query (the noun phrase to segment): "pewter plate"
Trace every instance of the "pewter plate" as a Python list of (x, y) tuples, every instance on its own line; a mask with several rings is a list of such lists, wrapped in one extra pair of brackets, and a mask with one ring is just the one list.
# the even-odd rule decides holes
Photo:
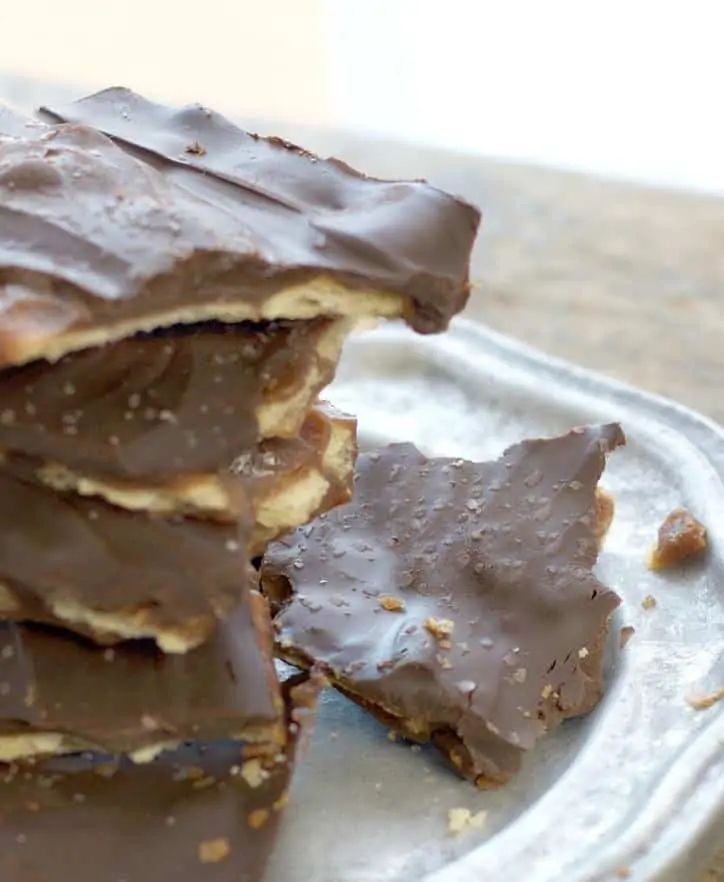
[[(447, 335), (423, 339), (394, 324), (351, 339), (329, 399), (358, 416), (363, 447), (410, 439), (428, 454), (491, 458), (523, 436), (553, 434), (587, 422), (621, 420), (629, 440), (627, 448), (611, 456), (603, 484), (617, 496), (616, 516), (598, 567), (600, 576), (624, 597), (612, 631), (631, 624), (637, 631), (623, 651), (611, 639), (607, 694), (598, 709), (586, 719), (569, 722), (538, 745), (513, 783), (497, 792), (481, 792), (454, 777), (432, 752), (389, 741), (386, 729), (331, 690), (323, 701), (311, 748), (298, 769), (293, 796), (267, 880), (280, 882), (600, 882), (628, 867), (633, 882), (688, 882), (724, 833), (724, 704), (697, 712), (686, 701), (724, 686), (724, 430), (681, 407), (548, 358), (481, 327), (459, 319)], [(647, 571), (644, 557), (664, 516), (685, 504), (708, 526), (712, 550), (705, 562), (665, 576)], [(453, 838), (447, 828), (447, 811), (453, 807), (488, 812), (485, 827)], [(641, 600), (650, 593), (658, 604), (644, 611)]]

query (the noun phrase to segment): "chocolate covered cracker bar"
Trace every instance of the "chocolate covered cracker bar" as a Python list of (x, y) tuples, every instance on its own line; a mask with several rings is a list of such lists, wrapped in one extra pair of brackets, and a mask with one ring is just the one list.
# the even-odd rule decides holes
[(165, 652), (184, 652), (202, 643), (213, 631), (218, 620), (227, 617), (242, 599), (253, 523), (250, 502), (244, 518), (229, 526), (196, 520), (154, 518), (120, 509), (95, 498), (84, 498), (72, 493), (57, 494), (51, 489), (0, 470), (0, 618), (56, 624), (108, 644), (131, 638), (152, 638)]
[(60, 492), (72, 491), (85, 496), (98, 496), (115, 505), (133, 511), (144, 511), (165, 516), (184, 515), (231, 523), (250, 501), (254, 520), (250, 549), (250, 557), (260, 556), (269, 541), (305, 523), (321, 512), (348, 501), (352, 493), (356, 454), (356, 420), (337, 411), (328, 404), (318, 403), (310, 410), (297, 438), (266, 439), (235, 458), (228, 469), (213, 474), (182, 475), (163, 484), (124, 482), (76, 474), (62, 466), (39, 463), (27, 457), (8, 457), (4, 466), (7, 471), (24, 473)]
[(289, 735), (276, 763), (264, 770), (255, 759), (246, 759), (243, 745), (229, 741), (199, 742), (167, 751), (143, 765), (105, 755), (83, 753), (35, 762), (0, 765), (0, 878), (5, 882), (48, 882), (59, 878), (81, 882), (260, 882), (275, 840), (280, 815), (289, 800), (288, 792), (299, 735), (310, 722), (317, 684), (293, 679), (284, 686)]
[(204, 645), (184, 655), (165, 655), (150, 641), (124, 643), (112, 649), (105, 649), (65, 631), (9, 622), (0, 623), (0, 763), (38, 755), (52, 755), (91, 750), (114, 754), (126, 754), (138, 762), (148, 761), (165, 748), (190, 740), (208, 741), (230, 737), (248, 744), (248, 752), (270, 763), (284, 747), (286, 737), (281, 698), (272, 660), (273, 639), (266, 601), (252, 589)]
[[(244, 132), (216, 113), (197, 106), (176, 110), (156, 105), (125, 89), (111, 89), (67, 106), (45, 109), (46, 126), (2, 116), (0, 126), (0, 365), (19, 364), (41, 358), (55, 360), (67, 353), (161, 327), (214, 320), (233, 322), (328, 316), (404, 316), (419, 332), (441, 331), (464, 306), (469, 293), (468, 264), (480, 217), (477, 209), (422, 182), (385, 182), (366, 177), (339, 161), (320, 159), (277, 138), (263, 138)], [(53, 124), (60, 120), (81, 125)]]
[(460, 773), (481, 787), (502, 785), (517, 771), (524, 753), (562, 720), (592, 710), (602, 695), (602, 658), (608, 620), (620, 599), (593, 574), (602, 532), (611, 513), (596, 492), (607, 454), (625, 442), (618, 425), (581, 428), (561, 437), (526, 441), (511, 447), (495, 462), (478, 464), (458, 459), (429, 459), (407, 443), (360, 457), (354, 501), (270, 547), (262, 568), (263, 588), (280, 610), (277, 621), (279, 655), (302, 668), (319, 663), (340, 690), (412, 741), (433, 742)]
[(223, 469), (240, 453), (268, 437), (296, 437), (318, 392), (332, 380), (349, 323), (318, 319), (307, 322), (282, 322), (263, 325), (224, 326), (217, 323), (171, 329), (125, 339), (109, 345), (67, 355), (54, 365), (42, 360), (0, 372), (0, 450), (18, 451), (67, 468), (76, 474), (162, 484), (168, 479)]

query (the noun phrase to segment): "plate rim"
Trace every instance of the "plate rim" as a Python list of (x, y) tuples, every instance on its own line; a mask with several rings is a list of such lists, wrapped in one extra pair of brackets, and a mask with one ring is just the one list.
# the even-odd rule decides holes
[[(679, 802), (675, 814), (664, 813), (643, 825), (646, 829), (632, 835), (627, 831), (624, 843), (619, 835), (583, 865), (575, 868), (575, 882), (601, 882), (612, 879), (615, 868), (631, 865), (631, 882), (682, 882), (683, 872), (691, 873), (695, 861), (704, 869), (720, 837), (715, 833), (724, 823), (724, 706), (722, 702), (661, 781), (655, 792), (667, 787), (680, 790), (689, 782), (691, 786), (687, 799)], [(558, 385), (589, 396), (604, 396), (613, 405), (647, 418), (684, 438), (700, 452), (716, 473), (724, 494), (724, 426), (676, 401), (551, 355), (491, 328), (480, 321), (456, 316), (446, 333), (424, 337), (415, 336), (399, 322), (392, 322), (360, 336), (380, 342), (402, 340), (409, 346), (424, 347), (473, 364), (477, 356), (489, 357), (525, 372), (543, 372)], [(479, 853), (486, 846), (485, 842), (458, 858), (426, 875), (421, 882), (461, 882), (476, 879), (484, 868), (476, 866)], [(554, 876), (534, 875), (528, 882), (554, 882)], [(698, 761), (682, 771), (682, 760), (697, 755)], [(645, 819), (650, 814), (651, 798), (644, 806)], [(722, 773), (714, 781), (705, 780), (718, 770)]]

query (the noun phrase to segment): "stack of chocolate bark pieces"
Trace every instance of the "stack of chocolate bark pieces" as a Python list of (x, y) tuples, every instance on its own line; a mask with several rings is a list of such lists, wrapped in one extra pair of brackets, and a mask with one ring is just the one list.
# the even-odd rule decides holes
[(421, 333), (442, 331), (467, 300), (469, 258), (479, 221), (478, 210), (423, 183), (393, 183), (366, 178), (337, 160), (322, 160), (284, 141), (251, 136), (205, 108), (167, 109), (120, 88), (30, 117), (0, 109), (0, 647), (0, 877), (7, 882), (44, 882), (58, 877), (91, 882), (255, 880), (263, 871), (286, 795), (300, 727), (318, 689), (313, 671), (280, 684), (274, 665), (271, 619), (253, 564), (271, 541), (351, 498), (356, 454), (356, 422), (317, 400), (334, 373), (344, 340), (361, 320), (400, 316)]

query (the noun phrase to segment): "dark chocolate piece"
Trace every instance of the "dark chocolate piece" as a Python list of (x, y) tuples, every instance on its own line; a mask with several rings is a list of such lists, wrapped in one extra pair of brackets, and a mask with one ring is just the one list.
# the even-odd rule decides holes
[(42, 117), (84, 125), (49, 125), (45, 131), (32, 127), (19, 137), (19, 122), (5, 119), (7, 136), (0, 130), (0, 364), (16, 364), (42, 357), (53, 361), (65, 353), (162, 326), (215, 319), (238, 322), (331, 315), (404, 317), (420, 332), (444, 331), (453, 315), (464, 307), (469, 294), (469, 258), (480, 220), (479, 210), (422, 182), (388, 182), (365, 177), (338, 160), (320, 159), (277, 138), (262, 138), (242, 131), (220, 115), (200, 107), (165, 108), (124, 89), (110, 89), (64, 107), (45, 109)]
[(188, 519), (161, 520), (111, 506), (99, 499), (56, 493), (51, 489), (0, 471), (0, 614), (4, 619), (58, 624), (107, 644), (127, 638), (153, 638), (165, 652), (185, 652), (209, 638), (218, 620), (227, 617), (242, 600), (252, 524), (250, 504), (245, 519), (229, 526)]
[(226, 620), (220, 624), (208, 642), (185, 655), (166, 656), (150, 641), (133, 641), (106, 650), (65, 631), (8, 622), (0, 622), (0, 763), (34, 755), (49, 755), (87, 750), (118, 754), (135, 754), (139, 761), (158, 752), (165, 745), (191, 740), (210, 741), (228, 737), (253, 743), (259, 754), (273, 759), (285, 743), (285, 729), (280, 696), (272, 659), (273, 639), (266, 601), (255, 591), (251, 591)]
[(36, 764), (0, 766), (0, 878), (5, 882), (51, 882), (57, 880), (80, 882), (260, 882), (274, 844), (280, 815), (287, 802), (299, 728), (311, 722), (309, 715), (316, 685), (293, 680), (286, 687), (290, 734), (287, 747), (275, 766), (263, 771), (254, 759), (247, 759), (245, 746), (228, 741), (190, 745), (163, 754), (146, 766), (92, 754), (53, 758)]
[(286, 322), (260, 326), (251, 325), (225, 326), (214, 323), (135, 337), (66, 356), (54, 365), (41, 361), (0, 372), (0, 450), (19, 451), (66, 467), (82, 475), (137, 479), (157, 484), (181, 474), (217, 471), (227, 466), (239, 452), (255, 445), (262, 437), (295, 436), (319, 390), (331, 382), (347, 330), (346, 323), (320, 319), (307, 322)]
[(284, 659), (303, 668), (318, 662), (335, 686), (410, 739), (434, 742), (461, 774), (482, 786), (499, 786), (517, 771), (524, 752), (564, 718), (588, 712), (602, 696), (602, 654), (608, 619), (620, 599), (592, 574), (600, 542), (596, 486), (605, 464), (605, 454), (625, 442), (619, 426), (581, 428), (559, 438), (525, 441), (509, 448), (497, 461), (481, 464), (451, 459), (428, 459), (407, 443), (360, 457), (354, 500), (270, 547), (261, 570), (264, 589), (278, 607), (278, 651)]

